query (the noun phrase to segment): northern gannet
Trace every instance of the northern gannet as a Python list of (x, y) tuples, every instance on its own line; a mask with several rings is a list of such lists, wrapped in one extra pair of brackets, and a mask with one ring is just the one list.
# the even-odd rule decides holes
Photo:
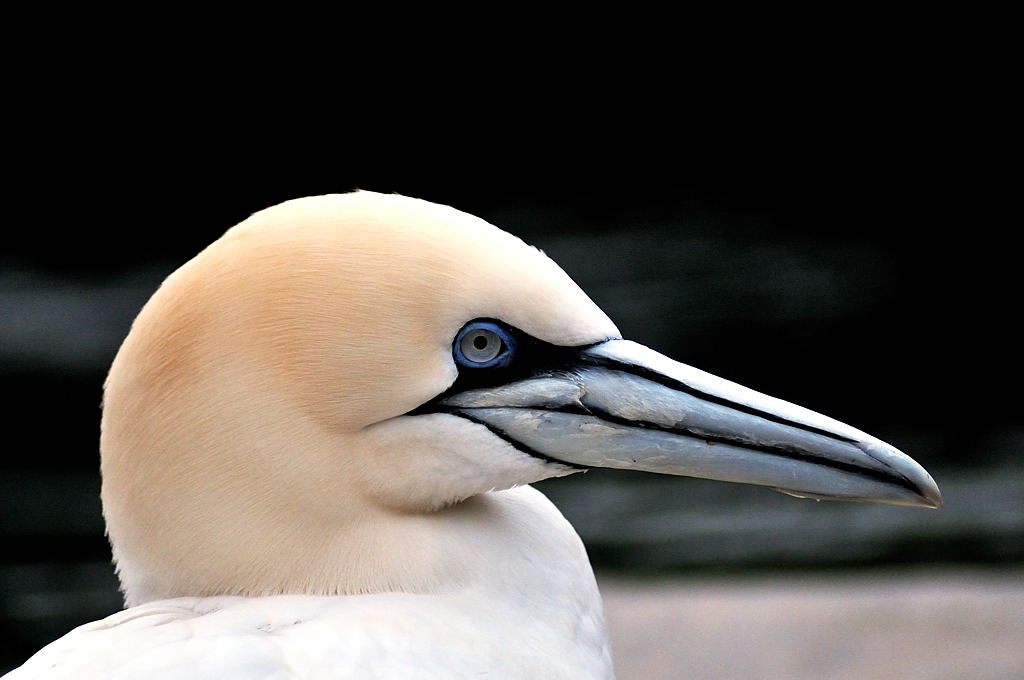
[(259, 212), (230, 230), (168, 278), (143, 308), (114, 360), (105, 387), (101, 442), (104, 514), (127, 609), (55, 640), (7, 677), (13, 680), (36, 678), (187, 678), (606, 679), (614, 676), (599, 594), (585, 550), (574, 529), (531, 483), (600, 466), (766, 485), (796, 496), (938, 507), (939, 488), (923, 468), (890, 445), (832, 419), (712, 376), (622, 338), (614, 324), (552, 260), (512, 235), (454, 208), (396, 195), (358, 192), (296, 199)]

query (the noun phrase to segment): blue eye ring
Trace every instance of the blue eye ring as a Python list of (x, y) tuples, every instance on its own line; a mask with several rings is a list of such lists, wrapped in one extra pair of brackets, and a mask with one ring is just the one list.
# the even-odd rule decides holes
[(468, 323), (458, 332), (453, 343), (453, 356), (457, 364), (469, 368), (498, 368), (506, 366), (510, 363), (515, 353), (517, 344), (515, 338), (508, 329), (497, 323), (485, 320), (475, 320)]

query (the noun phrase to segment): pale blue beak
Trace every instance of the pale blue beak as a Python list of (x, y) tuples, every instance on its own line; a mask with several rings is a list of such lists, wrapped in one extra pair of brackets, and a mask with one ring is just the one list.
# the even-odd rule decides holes
[(924, 468), (897, 449), (850, 426), (801, 407), (752, 390), (672, 360), (644, 346), (626, 340), (611, 340), (579, 350), (570, 364), (548, 369), (508, 384), (470, 390), (446, 396), (439, 404), (448, 412), (480, 423), (525, 451), (569, 466), (628, 469), (768, 486), (791, 495), (816, 499), (872, 502), (931, 507), (942, 506), (939, 488)]

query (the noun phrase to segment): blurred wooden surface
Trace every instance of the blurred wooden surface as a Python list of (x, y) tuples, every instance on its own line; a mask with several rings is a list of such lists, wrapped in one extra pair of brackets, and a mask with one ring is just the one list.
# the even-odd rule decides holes
[(723, 579), (700, 578), (642, 583), (600, 578), (619, 680), (1019, 680), (1024, 677), (1024, 572), (952, 571), (925, 570), (850, 574), (845, 573)]

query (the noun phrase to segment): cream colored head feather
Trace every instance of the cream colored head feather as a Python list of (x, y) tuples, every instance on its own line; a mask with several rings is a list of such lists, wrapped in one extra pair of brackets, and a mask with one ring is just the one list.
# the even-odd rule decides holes
[(477, 317), (499, 318), (535, 337), (557, 345), (580, 345), (618, 336), (617, 329), (560, 268), (538, 250), (475, 217), (447, 207), (396, 195), (361, 192), (296, 199), (259, 212), (228, 232), (168, 278), (143, 309), (115, 359), (106, 386), (101, 439), (104, 513), (128, 604), (169, 596), (222, 593), (335, 592), (411, 589), (441, 577), (414, 567), (391, 568), (384, 553), (401, 543), (400, 553), (437, 550), (425, 532), (385, 529), (477, 494), (571, 472), (520, 452), (467, 421), (439, 415), (403, 419), (402, 415), (444, 391), (457, 378), (450, 345), (462, 325)]

